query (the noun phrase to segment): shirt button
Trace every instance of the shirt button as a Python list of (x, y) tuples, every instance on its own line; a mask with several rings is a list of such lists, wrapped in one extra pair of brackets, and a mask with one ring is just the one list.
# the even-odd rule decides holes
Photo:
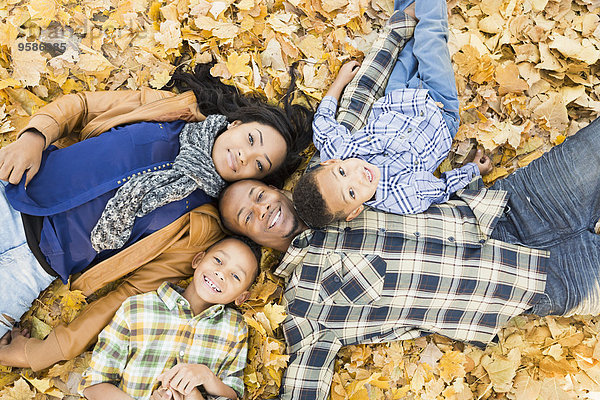
[(366, 139), (369, 141), (372, 141), (372, 136), (370, 136)]
[(181, 300), (178, 301), (178, 304), (182, 306), (186, 305), (185, 304), (185, 301), (181, 299)]
[(412, 132), (412, 128), (408, 128), (408, 131), (409, 133)]
[(481, 244), (484, 244), (486, 242), (485, 239), (483, 239), (479, 240), (480, 245)]
[(424, 114), (424, 113), (422, 110), (420, 113), (420, 116), (423, 116)]
[(334, 282), (339, 283), (340, 282), (340, 278), (337, 276), (334, 277)]
[(179, 356), (182, 357), (186, 354), (185, 353), (183, 350), (179, 352)]
[(416, 232), (413, 234), (417, 237), (421, 236), (420, 235), (420, 232)]
[(452, 237), (448, 237), (448, 241), (450, 242), (454, 242), (455, 240), (455, 238), (451, 236)]
[(386, 232), (385, 228), (379, 228), (379, 232), (383, 234), (384, 233)]

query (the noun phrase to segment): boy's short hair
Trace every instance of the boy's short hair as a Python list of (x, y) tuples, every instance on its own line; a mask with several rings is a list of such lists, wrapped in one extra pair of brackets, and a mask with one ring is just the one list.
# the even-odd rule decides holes
[(320, 165), (308, 171), (300, 178), (295, 187), (292, 195), (294, 207), (299, 218), (312, 229), (319, 229), (335, 221), (343, 218), (343, 213), (334, 214), (329, 209), (324, 198), (321, 193), (316, 179), (317, 173), (324, 167)]

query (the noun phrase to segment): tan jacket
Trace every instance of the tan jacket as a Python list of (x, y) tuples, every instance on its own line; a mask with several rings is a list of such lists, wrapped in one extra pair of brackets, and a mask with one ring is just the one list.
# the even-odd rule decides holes
[[(69, 324), (56, 327), (45, 340), (29, 339), (25, 347), (27, 359), (33, 370), (40, 370), (60, 361), (70, 359), (85, 351), (96, 339), (98, 334), (109, 322), (123, 300), (130, 296), (154, 290), (164, 281), (176, 282), (192, 275), (191, 262), (195, 254), (204, 250), (224, 236), (217, 211), (213, 205), (205, 204), (108, 259), (94, 266), (71, 283), (71, 290), (81, 290), (88, 296), (108, 283), (131, 273), (116, 289), (90, 304)], [(60, 139), (63, 145), (95, 136), (115, 126), (140, 121), (201, 120), (205, 117), (199, 112), (192, 91), (178, 95), (162, 91), (143, 89), (142, 91), (88, 92), (65, 96), (42, 108), (34, 115), (21, 133), (27, 129), (36, 129), (45, 136), (47, 145)]]

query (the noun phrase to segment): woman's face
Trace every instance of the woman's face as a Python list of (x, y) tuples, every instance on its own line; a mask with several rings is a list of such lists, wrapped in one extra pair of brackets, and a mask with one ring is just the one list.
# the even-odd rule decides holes
[(241, 123), (241, 121), (235, 121), (229, 125), (227, 130), (216, 138), (212, 151), (212, 158), (218, 173), (225, 181), (235, 181), (245, 179), (261, 179), (278, 169), (282, 164), (285, 158), (287, 148), (286, 143), (282, 136), (277, 130), (270, 126), (257, 122)]

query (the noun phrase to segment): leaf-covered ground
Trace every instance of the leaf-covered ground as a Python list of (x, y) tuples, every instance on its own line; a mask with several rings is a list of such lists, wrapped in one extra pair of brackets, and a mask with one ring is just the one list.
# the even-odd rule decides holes
[[(162, 88), (177, 65), (218, 61), (211, 73), (247, 92), (256, 92), (276, 101), (288, 85), (287, 66), (300, 59), (300, 89), (315, 101), (319, 100), (341, 64), (351, 58), (361, 58), (392, 10), (392, 0), (88, 0), (0, 0), (0, 145), (8, 143), (32, 112), (61, 94), (87, 90), (136, 89), (145, 85)], [(493, 156), (495, 170), (485, 179), (489, 183), (523, 167), (600, 114), (600, 5), (598, 0), (449, 0), (450, 46), (461, 104), (461, 126), (449, 158), (442, 165), (443, 171), (461, 162), (477, 144)], [(332, 388), (332, 399), (574, 399), (600, 399), (600, 319), (587, 317), (541, 318), (519, 316), (501, 332), (499, 343), (482, 350), (437, 336), (379, 345), (345, 347), (338, 356)], [(264, 252), (263, 270), (253, 290), (253, 297), (242, 309), (251, 328), (250, 355), (245, 377), (248, 399), (267, 398), (276, 394), (288, 359), (279, 326), (285, 315), (280, 302), (282, 283), (268, 272), (276, 262), (276, 254)], [(39, 373), (0, 366), (0, 399), (74, 399), (79, 376), (89, 360), (89, 353)], [(81, 295), (55, 283), (34, 305), (23, 321), (41, 338), (56, 324), (71, 321), (86, 303)]]

